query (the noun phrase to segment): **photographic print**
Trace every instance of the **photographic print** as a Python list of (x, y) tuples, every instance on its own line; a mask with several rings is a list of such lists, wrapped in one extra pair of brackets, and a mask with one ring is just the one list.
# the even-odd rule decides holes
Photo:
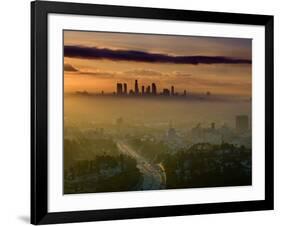
[(252, 78), (252, 39), (166, 35), (64, 30), (64, 147), (63, 151), (64, 171), (64, 194), (172, 189), (252, 185), (252, 138), (251, 134)]
[(274, 17), (270, 15), (263, 15), (123, 6), (41, 1), (33, 1), (31, 7), (31, 224), (66, 223), (126, 219), (253, 211), (274, 209), (274, 129), (273, 30)]

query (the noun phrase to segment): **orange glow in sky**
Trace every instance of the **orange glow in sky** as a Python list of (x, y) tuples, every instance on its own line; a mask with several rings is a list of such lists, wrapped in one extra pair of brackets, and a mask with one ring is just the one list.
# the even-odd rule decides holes
[[(65, 50), (64, 61), (64, 87), (65, 93), (85, 90), (94, 93), (99, 93), (103, 90), (106, 94), (116, 91), (116, 82), (127, 83), (129, 89), (133, 88), (134, 80), (138, 79), (140, 85), (148, 85), (155, 81), (159, 89), (174, 86), (176, 91), (181, 93), (185, 89), (191, 92), (200, 93), (209, 91), (216, 94), (238, 95), (251, 97), (252, 71), (251, 57), (252, 51), (252, 44), (251, 39), (183, 36), (162, 35), (97, 32), (71, 31), (64, 31), (64, 46)], [(199, 64), (191, 63), (187, 60), (179, 59), (182, 57), (199, 59)], [(143, 60), (142, 55), (143, 53), (152, 58)], [(74, 51), (72, 47), (82, 47), (82, 50)], [(232, 59), (241, 61), (232, 63)], [(208, 61), (209, 57), (216, 62)]]

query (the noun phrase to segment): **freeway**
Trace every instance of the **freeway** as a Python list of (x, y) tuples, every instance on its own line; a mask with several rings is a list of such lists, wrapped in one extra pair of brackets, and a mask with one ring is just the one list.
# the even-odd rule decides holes
[(154, 164), (140, 154), (124, 141), (122, 140), (118, 140), (116, 141), (118, 149), (122, 152), (122, 153), (132, 157), (133, 158), (137, 161), (137, 166), (142, 174), (143, 174), (143, 182), (141, 185), (140, 190), (154, 190), (161, 189), (165, 188), (166, 178), (165, 171), (162, 165), (158, 164)]

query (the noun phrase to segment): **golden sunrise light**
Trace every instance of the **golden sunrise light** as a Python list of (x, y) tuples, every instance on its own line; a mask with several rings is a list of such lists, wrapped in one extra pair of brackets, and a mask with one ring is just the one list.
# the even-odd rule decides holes
[[(176, 91), (180, 93), (186, 91), (196, 93), (202, 93), (209, 92), (220, 95), (230, 95), (251, 97), (251, 39), (207, 37), (179, 36), (166, 35), (138, 34), (99, 32), (69, 31), (64, 31), (64, 87), (65, 93), (74, 92), (84, 90), (91, 93), (98, 93), (102, 92), (109, 93), (116, 91), (116, 83), (128, 83), (128, 89), (133, 89), (135, 79), (139, 81), (140, 86), (144, 85), (145, 87), (154, 82), (155, 82), (160, 90), (166, 87), (174, 86)], [(95, 51), (95, 55), (91, 55), (91, 51)]]
[(251, 131), (252, 103), (251, 95), (252, 77), (251, 39), (162, 35), (72, 31), (64, 31), (64, 194), (131, 191), (229, 186), (251, 185), (252, 181), (251, 173), (252, 143)]

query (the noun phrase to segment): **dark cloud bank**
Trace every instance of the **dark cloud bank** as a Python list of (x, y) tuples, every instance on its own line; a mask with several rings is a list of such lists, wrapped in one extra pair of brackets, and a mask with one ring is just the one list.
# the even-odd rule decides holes
[(77, 69), (71, 65), (69, 64), (64, 64), (64, 71), (74, 72), (78, 72), (78, 69)]
[(160, 63), (164, 63), (187, 64), (194, 64), (192, 65), (201, 64), (251, 64), (251, 60), (226, 57), (222, 56), (175, 56), (164, 54), (159, 54), (140, 51), (130, 50), (116, 50), (104, 48), (89, 47), (77, 46), (64, 46), (64, 56), (67, 57), (79, 58), (88, 59), (106, 59), (116, 61), (133, 61), (137, 62)]

